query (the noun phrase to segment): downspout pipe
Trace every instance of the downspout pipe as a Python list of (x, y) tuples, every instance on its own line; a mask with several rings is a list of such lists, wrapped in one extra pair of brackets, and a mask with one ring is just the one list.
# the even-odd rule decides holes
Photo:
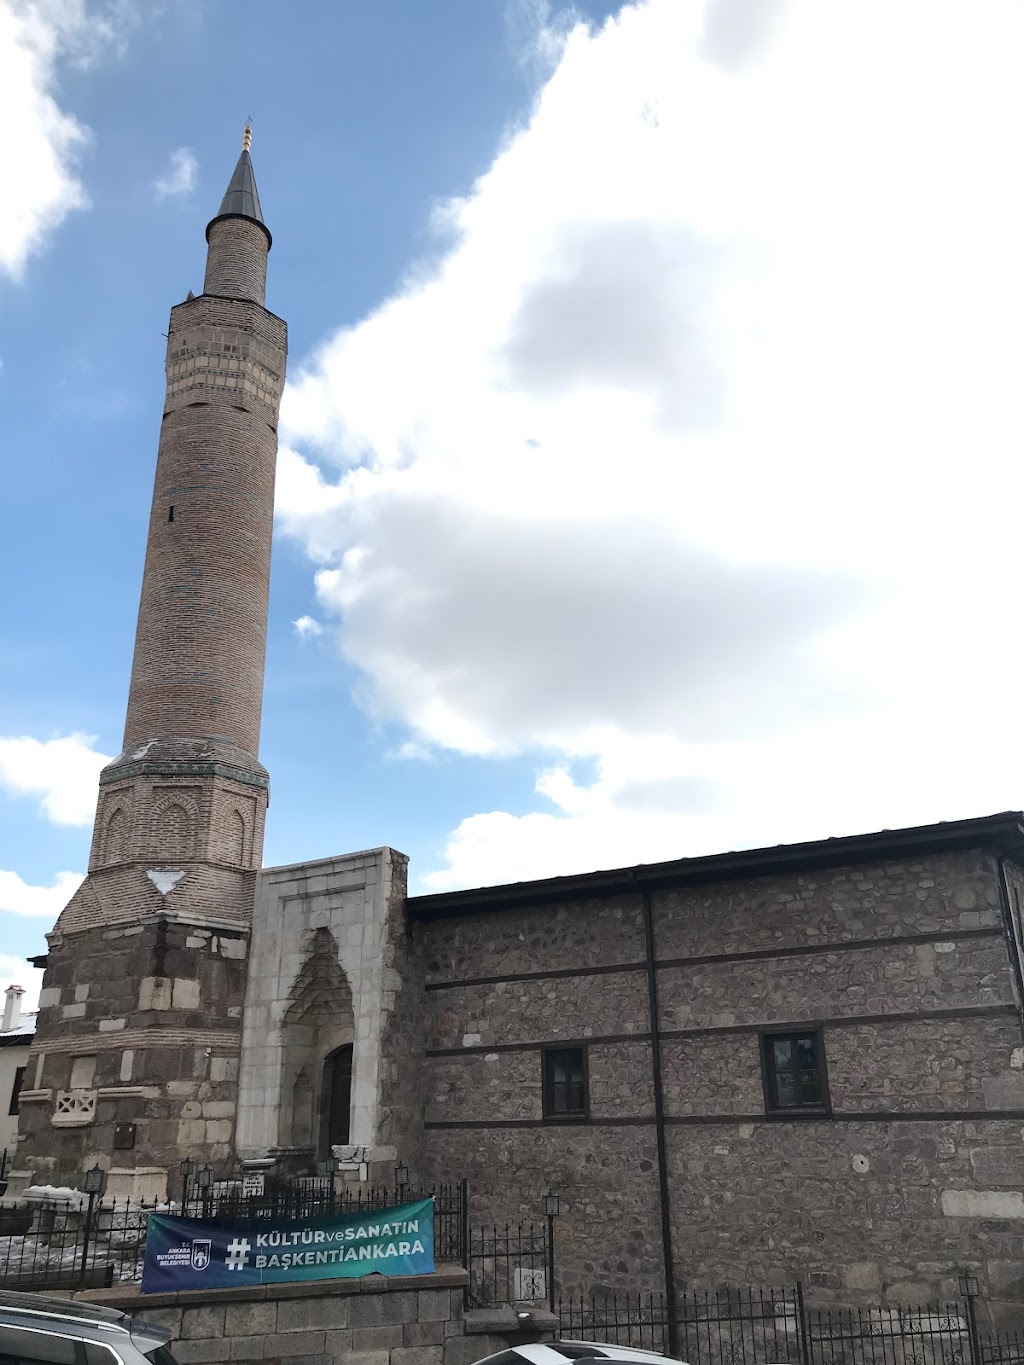
[(640, 888), (643, 914), (651, 1057), (660, 1205), (662, 1250), (668, 1326), (668, 1354), (674, 1358), (678, 1357), (678, 1318), (673, 1252), (661, 1056), (661, 1043), (653, 920), (650, 891)]
[(1018, 1011), (1022, 1039), (1024, 1043), (1024, 971), (1022, 971), (1021, 954), (1012, 915), (1004, 855), (999, 854), (997, 859), (998, 869), (998, 887), (1006, 948), (1015, 977)]

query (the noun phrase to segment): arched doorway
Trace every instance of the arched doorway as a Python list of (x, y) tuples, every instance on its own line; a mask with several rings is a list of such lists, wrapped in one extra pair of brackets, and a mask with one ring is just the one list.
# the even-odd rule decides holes
[(307, 941), (307, 956), (294, 981), (282, 1023), (282, 1078), (278, 1132), (278, 1147), (300, 1163), (330, 1155), (330, 1146), (348, 1144), (350, 1131), (349, 1113), (351, 1105), (352, 1043), (354, 1036), (353, 1000), (350, 985), (340, 962), (337, 944), (329, 927), (315, 929)]
[(348, 1145), (350, 1140), (350, 1124), (353, 1048), (352, 1044), (346, 1044), (329, 1053), (324, 1062), (321, 1092), (321, 1135), (320, 1147), (323, 1155), (329, 1155), (332, 1147), (339, 1145)]

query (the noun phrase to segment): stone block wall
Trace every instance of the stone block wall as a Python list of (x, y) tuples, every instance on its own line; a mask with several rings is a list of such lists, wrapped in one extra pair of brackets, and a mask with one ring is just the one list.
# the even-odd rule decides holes
[[(997, 858), (982, 849), (789, 873), (660, 885), (651, 891), (671, 1222), (677, 1284), (810, 1282), (819, 1300), (898, 1301), (954, 1292), (958, 1270), (969, 1267), (996, 1298), (1024, 1279), (1024, 1036)], [(546, 904), (538, 883), (528, 905), (421, 917), (410, 901), (414, 938), (425, 981), (424, 1161), (439, 1177), (469, 1176), (474, 1220), (539, 1217), (541, 1195), (552, 1184), (563, 1196), (557, 1234), (559, 1292), (661, 1289), (663, 1284), (650, 1020), (641, 895), (612, 894)], [(767, 1112), (760, 1036), (801, 1026), (821, 1029), (828, 1083), (827, 1112), (792, 1115)], [(545, 1120), (542, 1103), (542, 1049), (555, 1041), (586, 1048), (590, 1114), (574, 1123)]]
[(668, 1131), (674, 1241), (679, 1279), (718, 1283), (790, 1283), (802, 1279), (817, 1304), (858, 1302), (904, 1304), (956, 1299), (961, 1271), (976, 1273), (985, 1300), (1020, 1303), (1024, 1280), (1024, 1148), (1021, 1118), (1011, 1121), (918, 1120), (750, 1122), (731, 1125), (670, 1125)]
[[(425, 976), (426, 1020), (424, 1075), (425, 1161), (442, 1179), (464, 1174), (470, 1180), (473, 1223), (541, 1222), (541, 1198), (550, 1186), (560, 1190), (565, 1215), (556, 1222), (558, 1289), (564, 1294), (616, 1287), (662, 1288), (655, 1133), (648, 1122), (653, 1104), (641, 906), (637, 898), (615, 898), (415, 924), (414, 933)], [(544, 1043), (592, 1039), (587, 1050), (592, 1123), (552, 1124), (543, 1120), (541, 1078)]]
[(21, 1183), (79, 1183), (82, 1172), (96, 1164), (111, 1172), (107, 1190), (111, 1197), (162, 1197), (167, 1190), (167, 1171), (175, 1172), (183, 1154), (221, 1165), (229, 1160), (232, 1148), (248, 935), (236, 926), (214, 928), (153, 916), (144, 922), (89, 930), (54, 941), (40, 999), (39, 1026), (32, 1048), (19, 1117), (20, 1138), (14, 1165)]
[[(415, 1039), (420, 997), (415, 981), (403, 992), (407, 977), (404, 917), (406, 858), (388, 848), (305, 864), (263, 870), (258, 881), (240, 1080), (238, 1151), (244, 1157), (291, 1156), (300, 1167), (326, 1153), (320, 1118), (325, 1105), (322, 1093), (324, 1062), (337, 1047), (353, 1044), (350, 1145), (363, 1148), (380, 1169), (364, 1174), (390, 1177), (398, 1148), (408, 1151), (419, 1122)], [(312, 1111), (312, 1119), (298, 1120), (299, 1105)], [(300, 1095), (294, 1092), (297, 1078), (304, 1081)]]
[(433, 1275), (399, 1278), (376, 1276), (350, 1280), (317, 1281), (218, 1291), (147, 1295), (131, 1290), (92, 1291), (76, 1295), (76, 1299), (112, 1306), (167, 1327), (175, 1336), (173, 1351), (179, 1365), (216, 1365), (230, 1361), (258, 1361), (273, 1365), (293, 1365), (300, 1358), (304, 1365), (465, 1365), (466, 1353), (450, 1344), (462, 1346), (465, 1270), (442, 1267)]

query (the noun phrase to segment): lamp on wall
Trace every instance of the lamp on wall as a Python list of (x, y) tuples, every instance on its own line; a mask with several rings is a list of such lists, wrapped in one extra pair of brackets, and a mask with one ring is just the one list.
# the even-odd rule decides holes
[(92, 1228), (96, 1198), (102, 1196), (106, 1185), (106, 1173), (98, 1164), (86, 1171), (83, 1178), (83, 1189), (88, 1197), (88, 1201), (82, 1240), (81, 1278), (84, 1284), (90, 1241), (90, 1235)]
[(189, 1182), (194, 1175), (196, 1170), (196, 1163), (192, 1158), (186, 1157), (179, 1163), (179, 1170), (182, 1181), (182, 1193), (181, 1200), (183, 1208), (187, 1203), (188, 1195)]
[(400, 1164), (395, 1167), (394, 1174), (396, 1191), (397, 1191), (400, 1199), (403, 1195), (404, 1191), (409, 1182), (409, 1169), (405, 1164)]
[(83, 1182), (83, 1191), (92, 1198), (103, 1194), (106, 1184), (106, 1172), (97, 1165), (85, 1172)]
[(542, 1210), (547, 1220), (547, 1285), (549, 1310), (554, 1314), (555, 1306), (555, 1294), (554, 1271), (555, 1266), (554, 1245), (554, 1219), (560, 1215), (560, 1196), (549, 1187), (548, 1192), (542, 1196)]
[(959, 1275), (959, 1290), (961, 1297), (970, 1299), (977, 1296), (979, 1292), (979, 1282), (976, 1276), (968, 1272), (964, 1272)]
[(338, 1163), (335, 1157), (332, 1156), (316, 1163), (315, 1169), (315, 1173), (318, 1177), (325, 1178), (333, 1178), (337, 1169)]
[(211, 1203), (213, 1179), (213, 1173), (209, 1165), (205, 1164), (197, 1173), (195, 1179), (202, 1201), (202, 1217), (207, 1220), (211, 1214)]

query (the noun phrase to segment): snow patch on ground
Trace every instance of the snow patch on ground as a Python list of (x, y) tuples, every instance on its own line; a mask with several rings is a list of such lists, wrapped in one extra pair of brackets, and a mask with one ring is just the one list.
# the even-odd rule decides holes
[(56, 1202), (74, 1204), (80, 1207), (86, 1203), (88, 1196), (78, 1189), (67, 1187), (60, 1187), (48, 1185), (34, 1185), (26, 1188), (22, 1193), (21, 1198), (25, 1200)]
[(80, 1251), (76, 1243), (65, 1246), (45, 1244), (33, 1237), (0, 1237), (0, 1268), (4, 1273), (5, 1279), (15, 1280), (22, 1276), (37, 1274), (49, 1270), (54, 1271), (77, 1267), (80, 1259)]

